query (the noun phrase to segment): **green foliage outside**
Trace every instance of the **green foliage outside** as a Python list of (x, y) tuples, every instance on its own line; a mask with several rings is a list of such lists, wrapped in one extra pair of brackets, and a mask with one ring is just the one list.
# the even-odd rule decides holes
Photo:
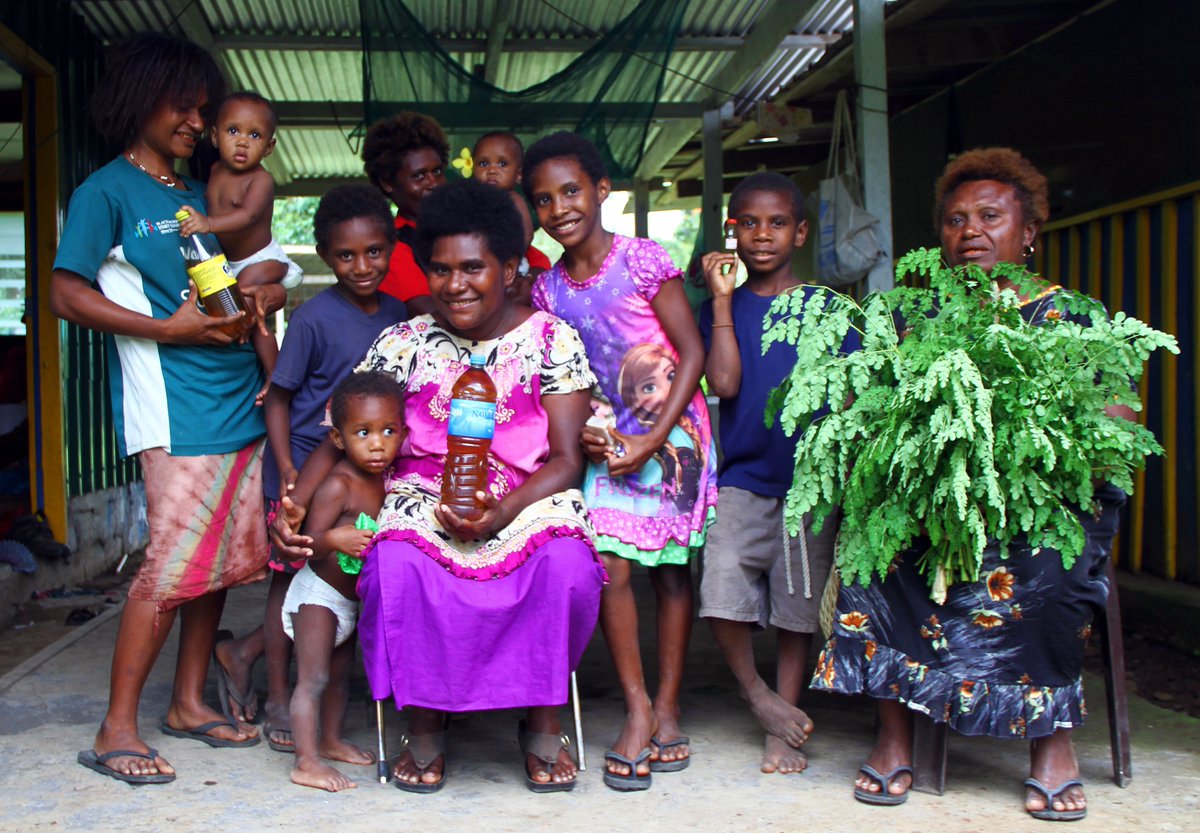
[(272, 224), (272, 231), (277, 241), (282, 245), (315, 245), (312, 230), (313, 216), (319, 202), (319, 197), (293, 197), (274, 200)]
[[(946, 267), (938, 250), (919, 249), (901, 258), (896, 270), (898, 282), (913, 272), (928, 277), (929, 289), (905, 287), (867, 296), (862, 302), (824, 288), (805, 304), (800, 293), (783, 295), (772, 304), (771, 316), (783, 316), (764, 333), (764, 348), (782, 340), (798, 348), (794, 370), (771, 397), (766, 418), (769, 425), (777, 416), (789, 435), (802, 430), (784, 516), (791, 532), (799, 531), (804, 513), (812, 511), (819, 524), (839, 504), (844, 512), (836, 561), (844, 582), (884, 579), (896, 556), (926, 533), (932, 545), (918, 564), (940, 602), (950, 582), (976, 580), (985, 546), (994, 539), (1005, 549), (1017, 536), (1025, 536), (1036, 555), (1041, 547), (1057, 550), (1068, 569), (1085, 545), (1085, 535), (1072, 507), (1094, 509), (1094, 483), (1108, 481), (1129, 493), (1147, 455), (1163, 453), (1151, 432), (1141, 425), (1104, 413), (1107, 405), (1141, 408), (1134, 386), (1149, 355), (1159, 347), (1178, 354), (1176, 339), (1118, 311), (1110, 321), (1101, 305), (1088, 297), (1059, 291), (1047, 324), (1038, 328), (1023, 322), (1017, 292), (998, 289), (995, 280), (1006, 279), (1031, 298), (1045, 285), (1016, 264), (997, 264), (989, 278), (977, 266)], [(847, 356), (837, 351), (851, 327), (861, 333), (863, 349)], [(833, 412), (813, 423), (810, 416), (828, 401)], [(1089, 328), (1060, 317), (1064, 312), (1089, 318)], [(909, 328), (901, 340), (896, 320)]]

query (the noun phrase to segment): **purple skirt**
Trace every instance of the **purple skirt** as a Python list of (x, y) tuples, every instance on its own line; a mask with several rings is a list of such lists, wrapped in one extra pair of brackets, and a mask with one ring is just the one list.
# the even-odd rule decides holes
[(569, 674), (577, 665), (596, 627), (604, 569), (586, 542), (571, 538), (558, 538), (541, 545), (518, 569), (500, 579), (477, 581), (456, 577), (411, 543), (383, 539), (368, 553), (357, 585), (363, 608), (358, 627), (369, 685), (375, 700), (393, 697), (397, 707), (414, 706), (452, 712), (560, 705), (567, 701)]

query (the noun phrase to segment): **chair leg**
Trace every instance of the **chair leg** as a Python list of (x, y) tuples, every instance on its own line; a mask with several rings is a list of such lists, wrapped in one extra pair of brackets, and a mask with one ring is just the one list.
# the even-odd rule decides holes
[(375, 700), (377, 731), (377, 776), (380, 784), (386, 784), (390, 777), (390, 770), (386, 754), (385, 743), (383, 700)]
[(912, 788), (918, 791), (942, 796), (945, 791), (949, 729), (946, 723), (934, 721), (928, 717), (921, 714), (913, 714), (913, 746), (912, 750), (913, 772)]
[(577, 752), (580, 771), (586, 771), (586, 764), (580, 702), (576, 674), (573, 670), (570, 676), (570, 686)]
[(1132, 770), (1126, 675), (1119, 597), (1114, 566), (1110, 560), (1106, 566), (1110, 586), (1105, 608), (1097, 613), (1096, 621), (1100, 633), (1105, 677), (1107, 706), (1114, 782), (1120, 787), (1125, 787), (1132, 781)]

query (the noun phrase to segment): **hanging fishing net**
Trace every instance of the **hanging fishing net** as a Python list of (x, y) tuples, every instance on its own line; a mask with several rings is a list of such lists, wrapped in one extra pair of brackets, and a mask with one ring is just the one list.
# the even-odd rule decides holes
[[(478, 136), (490, 130), (511, 130), (526, 144), (552, 130), (571, 129), (589, 138), (600, 151), (614, 180), (632, 180), (642, 159), (655, 107), (661, 93), (665, 73), (689, 0), (644, 0), (600, 37), (595, 45), (538, 83), (523, 89), (505, 89), (486, 82), (475, 68), (484, 62), (484, 52), (466, 53), (457, 58), (445, 49), (402, 0), (359, 0), (362, 22), (365, 125), (403, 110), (415, 110), (438, 119), (451, 139), (452, 157), (460, 147), (471, 147)], [(539, 55), (521, 56), (537, 68)]]

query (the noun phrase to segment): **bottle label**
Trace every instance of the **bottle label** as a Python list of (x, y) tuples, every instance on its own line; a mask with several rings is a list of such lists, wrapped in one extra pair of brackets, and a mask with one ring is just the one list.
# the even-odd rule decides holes
[(205, 298), (227, 287), (236, 284), (236, 280), (223, 254), (218, 254), (211, 258), (188, 268), (187, 272), (197, 286), (201, 298)]
[(453, 436), (480, 439), (492, 439), (494, 435), (496, 403), (456, 399), (451, 399), (448, 435)]

